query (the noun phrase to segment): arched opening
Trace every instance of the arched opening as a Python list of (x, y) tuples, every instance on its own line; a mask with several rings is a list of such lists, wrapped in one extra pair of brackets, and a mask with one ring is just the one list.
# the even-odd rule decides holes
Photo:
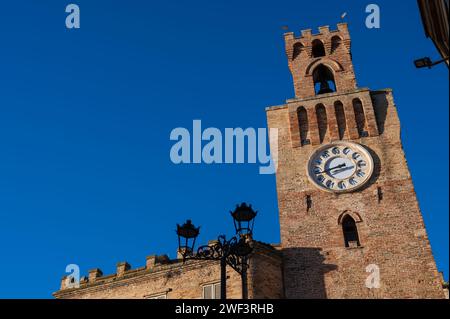
[(303, 107), (299, 107), (297, 110), (298, 121), (299, 125), (299, 130), (300, 136), (301, 146), (308, 145), (310, 144), (310, 141), (308, 137), (309, 127), (307, 113), (306, 109)]
[(355, 220), (349, 215), (347, 215), (343, 218), (342, 222), (342, 226), (345, 244), (345, 247), (349, 247), (355, 245), (359, 247), (360, 246), (359, 237)]
[(334, 103), (335, 108), (335, 112), (337, 123), (339, 139), (341, 140), (344, 139), (346, 130), (346, 121), (344, 109), (343, 104), (339, 101), (338, 101)]
[(323, 143), (325, 139), (327, 132), (328, 125), (327, 124), (327, 117), (326, 110), (323, 104), (318, 104), (316, 107), (316, 114), (318, 127), (319, 131), (319, 135), (320, 143)]
[(357, 99), (353, 99), (353, 106), (357, 128), (359, 136), (360, 137), (367, 137), (368, 135), (364, 110), (361, 100)]
[(341, 46), (342, 40), (339, 36), (333, 36), (331, 40), (331, 53), (333, 53)]
[(321, 64), (315, 68), (313, 72), (313, 78), (315, 91), (316, 95), (331, 93), (336, 91), (336, 87), (333, 72), (329, 68), (322, 64)]
[(312, 42), (312, 55), (314, 58), (321, 57), (325, 56), (325, 50), (323, 42), (320, 40), (317, 39)]
[(304, 49), (304, 45), (302, 43), (298, 42), (299, 43), (295, 43), (293, 47), (293, 56), (292, 58), (293, 60), (299, 56)]

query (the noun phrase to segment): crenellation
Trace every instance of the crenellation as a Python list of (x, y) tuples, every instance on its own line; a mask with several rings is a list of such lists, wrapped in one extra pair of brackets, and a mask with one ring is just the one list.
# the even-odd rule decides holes
[(103, 272), (98, 268), (93, 269), (89, 270), (88, 281), (91, 283), (95, 282), (97, 279), (103, 276)]
[(146, 269), (150, 270), (150, 269), (154, 268), (154, 267), (156, 263), (156, 255), (151, 255), (146, 257)]
[(320, 26), (319, 29), (319, 34), (322, 35), (328, 35), (330, 33), (330, 29), (328, 25), (326, 26)]
[(65, 290), (67, 287), (67, 279), (68, 275), (67, 277), (66, 275), (62, 277), (60, 283), (60, 290)]
[(343, 34), (344, 34), (349, 37), (348, 24), (346, 23), (338, 23), (337, 26), (338, 31)]
[(306, 30), (301, 30), (301, 36), (300, 38), (306, 39), (310, 39), (312, 36), (312, 29), (304, 29)]
[(295, 35), (294, 32), (286, 32), (285, 34), (284, 32), (284, 37), (285, 41), (293, 41), (295, 39)]
[(349, 38), (349, 35), (347, 23), (337, 23), (337, 29), (331, 30), (329, 25), (319, 26), (318, 29), (318, 33), (313, 33), (313, 29), (304, 29), (300, 30), (300, 35), (296, 36), (294, 32), (288, 32), (284, 33), (285, 39), (292, 40), (299, 40), (303, 39), (305, 40), (309, 40), (323, 36), (327, 36), (333, 34), (333, 35), (338, 34), (345, 38)]
[[(60, 290), (53, 294), (57, 298), (150, 298), (164, 295), (168, 298), (202, 298), (202, 286), (220, 281), (219, 265), (218, 261), (204, 260), (188, 260), (184, 262), (180, 259), (170, 260), (167, 255), (152, 255), (147, 257), (145, 267), (133, 269), (125, 262), (118, 263), (116, 273), (104, 276), (100, 269), (96, 268), (89, 271), (89, 280), (80, 281), (80, 287), (67, 289), (65, 285), (66, 275), (62, 278)], [(278, 248), (254, 240), (254, 257), (250, 263), (250, 274), (257, 269), (261, 274), (254, 277), (249, 276), (249, 295), (253, 298), (278, 298), (283, 297), (281, 275), (281, 254)], [(235, 271), (228, 267), (227, 272), (228, 279), (227, 292), (230, 298), (241, 298), (241, 280)], [(267, 279), (263, 287), (259, 287), (260, 283), (252, 283), (252, 278), (260, 280), (260, 275)], [(265, 286), (270, 282), (271, 289)], [(215, 242), (210, 240), (209, 244)]]
[(121, 262), (117, 263), (116, 271), (116, 275), (117, 277), (121, 277), (124, 276), (125, 272), (126, 272), (131, 269), (131, 265), (126, 262)]

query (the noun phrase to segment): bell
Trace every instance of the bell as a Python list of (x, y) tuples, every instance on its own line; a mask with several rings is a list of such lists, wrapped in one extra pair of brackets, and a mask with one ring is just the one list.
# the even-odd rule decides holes
[(332, 93), (333, 91), (329, 86), (328, 82), (326, 81), (322, 81), (320, 84), (320, 89), (318, 93), (319, 94), (321, 94)]

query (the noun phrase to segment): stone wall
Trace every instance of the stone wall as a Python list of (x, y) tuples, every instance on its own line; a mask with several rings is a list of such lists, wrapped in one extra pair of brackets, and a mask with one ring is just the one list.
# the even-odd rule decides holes
[[(203, 299), (203, 286), (220, 282), (220, 266), (218, 261), (205, 261), (189, 260), (184, 263), (180, 259), (170, 260), (165, 256), (148, 256), (145, 267), (133, 269), (125, 262), (118, 263), (116, 274), (104, 276), (99, 268), (89, 271), (89, 276), (81, 281), (79, 288), (67, 288), (66, 276), (62, 278), (60, 290), (54, 293), (55, 298), (68, 299), (119, 299), (123, 298), (132, 299), (152, 298), (165, 295), (167, 299)], [(282, 297), (281, 262), (281, 254), (269, 245), (255, 242), (255, 253), (251, 259), (248, 280), (249, 297), (258, 298), (278, 298)], [(242, 299), (242, 288), (240, 275), (230, 267), (227, 267), (227, 299)], [(259, 280), (266, 277), (265, 281)]]

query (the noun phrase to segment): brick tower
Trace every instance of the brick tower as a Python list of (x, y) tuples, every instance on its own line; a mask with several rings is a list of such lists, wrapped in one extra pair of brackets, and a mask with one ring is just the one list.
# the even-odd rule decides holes
[(295, 98), (288, 100), (284, 105), (267, 108), (268, 127), (279, 129), (277, 185), (284, 269), (284, 283), (286, 298), (444, 298), (443, 290), (424, 225), (400, 139), (400, 125), (391, 91), (387, 89), (374, 91), (357, 87), (350, 49), (351, 41), (346, 24), (338, 24), (336, 31), (330, 31), (328, 27), (319, 27), (319, 34), (312, 34), (311, 30), (304, 30), (298, 38), (291, 32), (285, 34), (286, 53), (295, 88)]

